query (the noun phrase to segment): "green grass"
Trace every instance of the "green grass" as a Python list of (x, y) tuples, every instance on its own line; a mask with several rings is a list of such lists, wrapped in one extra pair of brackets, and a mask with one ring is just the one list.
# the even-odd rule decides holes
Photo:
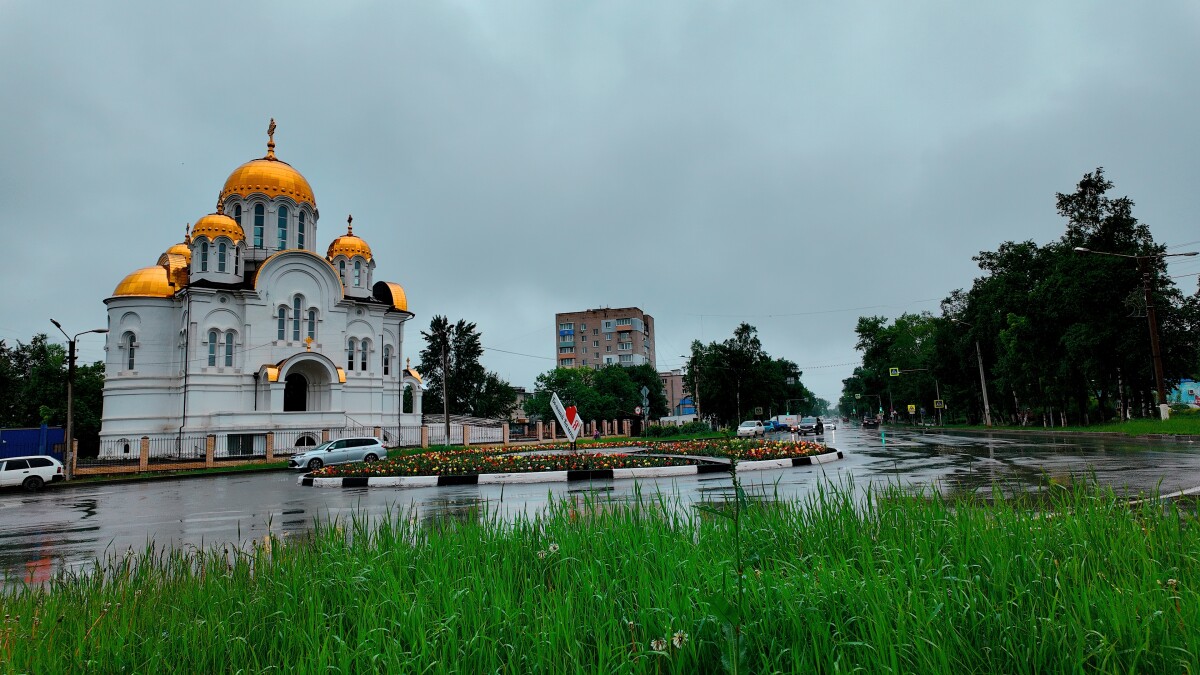
[[(990, 430), (998, 431), (1019, 430), (1100, 433), (1116, 433), (1132, 436), (1145, 436), (1158, 434), (1181, 435), (1200, 435), (1200, 415), (1182, 415), (1174, 414), (1169, 420), (1147, 419), (1140, 419), (1085, 426), (1047, 427), (1043, 428), (1039, 420), (1037, 425), (1024, 427), (1000, 425), (993, 426)], [(948, 425), (941, 428), (952, 429), (988, 430), (988, 427), (980, 425)]]
[[(381, 523), (356, 520), (321, 523), (309, 537), (268, 537), (246, 551), (150, 550), (109, 562), (89, 575), (3, 591), (0, 631), (0, 670), (45, 673), (89, 670), (138, 672), (707, 673), (740, 667), (741, 672), (975, 673), (1142, 672), (1196, 673), (1200, 659), (1200, 542), (1194, 517), (1157, 502), (1127, 508), (1111, 494), (1073, 486), (1035, 503), (1003, 500), (993, 505), (908, 495), (892, 490), (856, 498), (852, 489), (828, 489), (804, 501), (747, 503), (740, 517), (740, 554), (735, 556), (733, 521), (656, 496), (630, 504), (572, 499), (556, 503), (548, 516), (503, 523), (481, 512), (427, 519), (399, 511)], [(729, 620), (731, 606), (749, 607), (737, 623)]]

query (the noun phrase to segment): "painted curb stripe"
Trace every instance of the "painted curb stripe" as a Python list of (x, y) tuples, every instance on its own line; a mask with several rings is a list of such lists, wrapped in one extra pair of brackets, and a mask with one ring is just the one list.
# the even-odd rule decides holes
[[(307, 475), (301, 476), (298, 482), (301, 486), (322, 488), (385, 487), (422, 487), (519, 483), (538, 483), (666, 477), (729, 472), (729, 466), (724, 464), (701, 464), (679, 466), (516, 473), (455, 476), (366, 477), (360, 476), (337, 478), (314, 478)], [(831, 448), (829, 452), (820, 455), (774, 460), (762, 460), (738, 463), (738, 472), (804, 466), (844, 459), (844, 452)]]

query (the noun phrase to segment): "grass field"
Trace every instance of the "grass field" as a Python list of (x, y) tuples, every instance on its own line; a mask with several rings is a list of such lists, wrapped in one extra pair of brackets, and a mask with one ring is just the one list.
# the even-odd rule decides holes
[(16, 672), (257, 672), (590, 673), (825, 672), (916, 673), (1197, 672), (1200, 661), (1200, 544), (1195, 517), (1157, 501), (1129, 508), (1111, 495), (1076, 486), (1058, 489), (1034, 502), (1003, 501), (990, 505), (887, 491), (868, 495), (831, 487), (804, 501), (759, 503), (734, 499), (689, 509), (662, 495), (623, 504), (583, 499), (560, 501), (543, 517), (503, 522), (484, 513), (462, 520), (422, 520), (398, 511), (382, 522), (325, 522), (301, 540), (266, 538), (247, 550), (148, 550), (109, 562), (90, 575), (59, 579), (46, 588), (10, 588), (1, 594), (0, 670)]
[[(1157, 434), (1182, 435), (1200, 435), (1200, 415), (1176, 415), (1167, 420), (1149, 419), (1136, 419), (1120, 422), (1082, 426), (1050, 427), (1043, 428), (1040, 424), (1029, 427), (1003, 426), (997, 425), (990, 429), (995, 431), (1016, 430), (1084, 432), (1088, 433), (1116, 433), (1132, 436), (1145, 436)], [(969, 426), (948, 426), (947, 429), (956, 429), (988, 430), (987, 427), (975, 425)]]

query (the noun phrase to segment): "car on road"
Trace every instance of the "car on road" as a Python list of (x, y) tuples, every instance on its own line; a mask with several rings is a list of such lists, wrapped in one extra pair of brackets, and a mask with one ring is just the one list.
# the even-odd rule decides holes
[(790, 426), (775, 420), (764, 420), (763, 424), (765, 432), (769, 433), (783, 431), (785, 432), (790, 431)]
[(817, 430), (818, 418), (810, 416), (806, 416), (799, 421), (795, 429), (796, 432), (802, 435), (811, 433), (816, 434)]
[(49, 456), (36, 455), (0, 458), (0, 487), (19, 486), (29, 491), (35, 491), (40, 489), (46, 484), (64, 480), (63, 464), (58, 460)]
[(741, 422), (736, 431), (736, 436), (740, 438), (743, 437), (762, 437), (765, 432), (765, 428), (762, 422), (757, 420), (750, 420)]
[(865, 429), (870, 428), (879, 428), (880, 423), (878, 418), (873, 416), (865, 416), (862, 420), (861, 426)]
[(357, 462), (373, 462), (387, 457), (387, 451), (378, 439), (371, 437), (351, 437), (325, 442), (309, 450), (295, 454), (289, 460), (289, 468), (315, 470), (327, 465)]
[(825, 429), (829, 429), (836, 430), (837, 426), (837, 418), (832, 416), (825, 418), (821, 418)]

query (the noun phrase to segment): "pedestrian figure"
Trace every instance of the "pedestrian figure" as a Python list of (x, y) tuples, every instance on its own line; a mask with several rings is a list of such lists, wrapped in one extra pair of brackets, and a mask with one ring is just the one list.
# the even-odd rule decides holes
[(823, 421), (818, 417), (815, 424), (815, 435), (823, 435), (824, 428)]

